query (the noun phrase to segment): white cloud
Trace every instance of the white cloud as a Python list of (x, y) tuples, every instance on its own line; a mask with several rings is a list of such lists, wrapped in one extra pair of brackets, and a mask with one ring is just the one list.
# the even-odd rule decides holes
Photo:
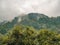
[(18, 16), (20, 14), (25, 13), (36, 12), (45, 14), (49, 16), (58, 16), (59, 15), (60, 17), (60, 8), (59, 3), (60, 5), (60, 0), (0, 0), (0, 18), (3, 19), (8, 19), (9, 20), (14, 18), (12, 17)]

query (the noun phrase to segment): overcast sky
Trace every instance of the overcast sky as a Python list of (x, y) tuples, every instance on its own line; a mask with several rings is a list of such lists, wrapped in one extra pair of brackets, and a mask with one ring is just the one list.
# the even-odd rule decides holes
[(58, 16), (60, 16), (60, 0), (0, 0), (0, 20), (10, 20), (14, 18), (14, 17), (19, 15), (20, 14), (34, 12), (41, 13), (45, 14), (49, 16), (55, 16), (53, 17)]

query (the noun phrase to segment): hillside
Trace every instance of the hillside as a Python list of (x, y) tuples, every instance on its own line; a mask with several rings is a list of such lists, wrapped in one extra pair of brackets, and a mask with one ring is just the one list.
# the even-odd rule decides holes
[(23, 15), (25, 16), (21, 16), (15, 17), (10, 23), (9, 21), (5, 23), (0, 24), (0, 33), (5, 34), (5, 33), (16, 25), (20, 25), (29, 26), (33, 27), (38, 30), (41, 29), (48, 29), (54, 31), (60, 31), (60, 17), (59, 16), (57, 17), (49, 17), (43, 14), (35, 13), (30, 13), (28, 14)]
[(32, 26), (37, 29), (44, 29), (42, 28), (46, 29), (45, 28), (53, 30), (59, 30), (60, 28), (60, 17), (51, 17), (51, 18), (43, 14), (33, 13), (31, 13), (23, 17), (22, 18), (22, 19), (20, 23), (24, 25)]

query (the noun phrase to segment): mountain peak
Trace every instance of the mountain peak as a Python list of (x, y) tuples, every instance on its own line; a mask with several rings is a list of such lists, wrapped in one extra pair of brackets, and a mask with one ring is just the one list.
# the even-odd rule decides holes
[(43, 14), (37, 13), (29, 13), (28, 16), (29, 19), (37, 19), (38, 20), (40, 18), (47, 18), (49, 17)]
[(49, 17), (45, 15), (40, 13), (30, 13), (27, 15), (31, 16), (35, 16), (44, 17)]

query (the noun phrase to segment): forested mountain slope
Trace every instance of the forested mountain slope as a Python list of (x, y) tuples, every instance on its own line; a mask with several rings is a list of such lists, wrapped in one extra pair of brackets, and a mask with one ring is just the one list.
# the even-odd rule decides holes
[(49, 17), (43, 14), (35, 13), (31, 13), (27, 14), (23, 15), (25, 16), (21, 16), (15, 17), (10, 23), (9, 21), (5, 23), (1, 23), (0, 26), (0, 33), (4, 34), (5, 33), (16, 25), (21, 25), (34, 27), (34, 28), (39, 30), (40, 29), (48, 29), (54, 31), (55, 30), (60, 31), (60, 16), (56, 17)]

